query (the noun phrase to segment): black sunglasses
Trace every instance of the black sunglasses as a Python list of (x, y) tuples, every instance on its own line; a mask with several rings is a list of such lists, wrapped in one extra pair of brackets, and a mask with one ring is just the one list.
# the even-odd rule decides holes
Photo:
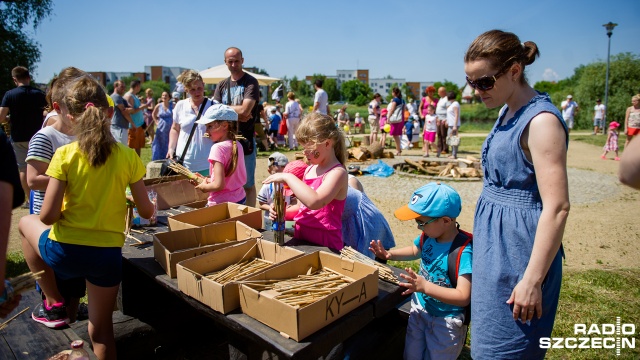
[(467, 75), (466, 79), (469, 85), (474, 89), (483, 91), (487, 91), (493, 89), (495, 83), (500, 76), (505, 73), (504, 69), (494, 75), (489, 77), (490, 76), (484, 76), (476, 80), (471, 80)]

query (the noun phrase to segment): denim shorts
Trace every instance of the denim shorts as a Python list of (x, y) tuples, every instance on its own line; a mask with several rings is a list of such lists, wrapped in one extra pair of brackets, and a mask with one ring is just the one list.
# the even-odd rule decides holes
[(245, 165), (247, 178), (246, 184), (244, 185), (244, 189), (253, 187), (255, 184), (255, 173), (256, 165), (257, 151), (256, 146), (255, 139), (253, 139), (254, 145), (254, 151), (249, 155), (244, 156)]
[(99, 247), (68, 244), (55, 241), (48, 238), (50, 230), (48, 229), (41, 234), (38, 245), (43, 261), (53, 269), (57, 277), (63, 280), (81, 277), (84, 278), (92, 284), (101, 287), (111, 287), (116, 286), (121, 282), (122, 276), (122, 259), (120, 247)]

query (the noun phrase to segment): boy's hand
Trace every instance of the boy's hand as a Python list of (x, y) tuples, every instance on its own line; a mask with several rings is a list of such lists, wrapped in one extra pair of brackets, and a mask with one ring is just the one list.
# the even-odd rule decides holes
[(273, 221), (275, 221), (277, 217), (277, 215), (275, 211), (274, 206), (272, 203), (270, 206), (269, 204), (270, 209), (269, 210), (269, 219)]
[(371, 240), (369, 250), (373, 252), (379, 259), (388, 260), (392, 257), (391, 256), (388, 251), (385, 250), (380, 240)]
[(408, 282), (403, 283), (399, 283), (399, 287), (400, 286), (407, 288), (408, 289), (401, 294), (403, 295), (409, 295), (415, 292), (421, 292), (425, 293), (425, 284), (426, 280), (423, 276), (419, 276), (410, 268), (405, 268), (405, 271), (409, 274), (400, 274), (401, 278)]

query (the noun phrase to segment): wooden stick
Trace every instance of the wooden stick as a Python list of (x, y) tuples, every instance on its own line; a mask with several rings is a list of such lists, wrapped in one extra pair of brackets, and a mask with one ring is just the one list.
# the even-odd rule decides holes
[(28, 307), (27, 307), (6, 321), (1, 324), (0, 325), (0, 330), (2, 330), (7, 327), (8, 323), (12, 321), (25, 312), (30, 308)]

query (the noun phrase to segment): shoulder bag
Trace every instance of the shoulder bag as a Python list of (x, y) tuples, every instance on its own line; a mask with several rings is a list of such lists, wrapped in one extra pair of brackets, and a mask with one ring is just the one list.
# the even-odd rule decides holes
[(194, 133), (198, 125), (195, 121), (198, 121), (202, 115), (208, 99), (205, 98), (202, 103), (189, 135), (187, 142), (182, 153), (180, 157), (175, 158), (175, 153), (174, 155), (174, 159), (165, 159), (161, 167), (160, 175), (163, 176), (176, 175), (176, 173), (167, 166), (173, 161), (174, 161), (182, 165), (184, 161), (184, 158), (189, 147)]
[(388, 123), (389, 123), (393, 124), (402, 122), (404, 120), (403, 117), (404, 107), (405, 105), (403, 101), (401, 104), (397, 105), (394, 111), (388, 119)]

